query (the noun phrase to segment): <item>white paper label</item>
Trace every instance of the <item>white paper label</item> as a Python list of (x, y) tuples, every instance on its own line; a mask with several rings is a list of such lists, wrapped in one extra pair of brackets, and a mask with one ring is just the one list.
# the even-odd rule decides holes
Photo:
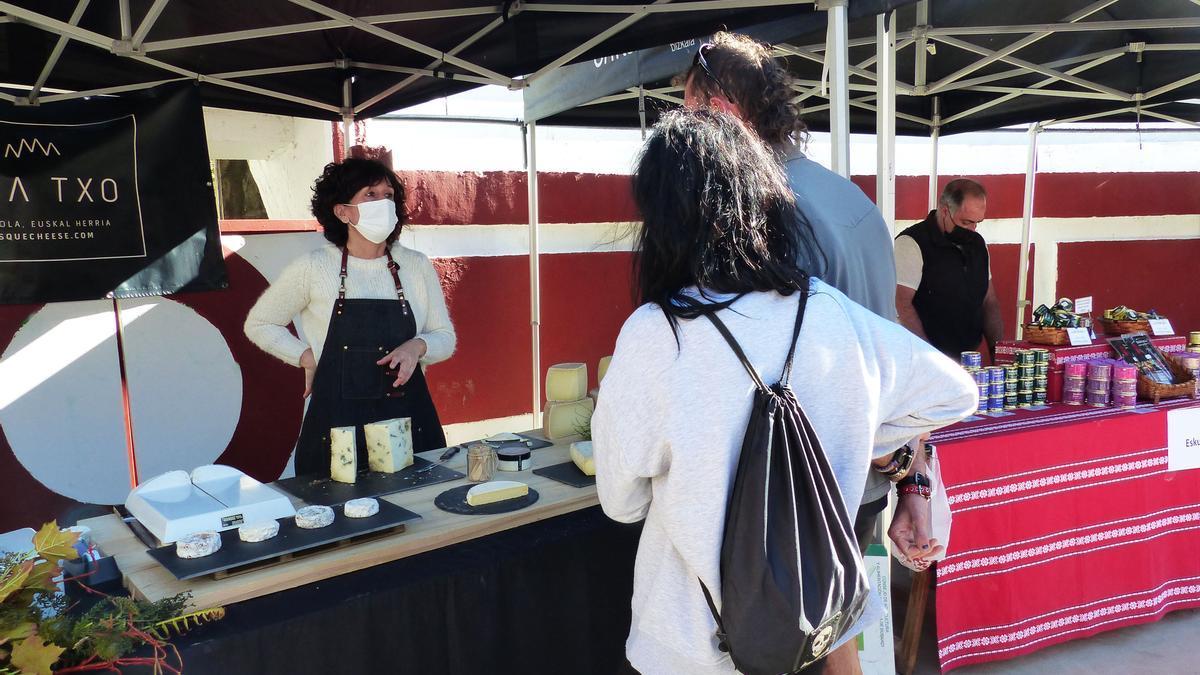
[(1074, 309), (1075, 313), (1080, 314), (1090, 313), (1093, 308), (1093, 300), (1092, 296), (1086, 296), (1075, 300), (1075, 305)]
[(1168, 469), (1172, 471), (1200, 468), (1200, 408), (1170, 410), (1167, 415), (1168, 455)]
[(1152, 332), (1155, 336), (1171, 336), (1175, 334), (1172, 326), (1169, 320), (1165, 319), (1152, 319), (1149, 321)]
[(1091, 337), (1087, 328), (1080, 327), (1078, 328), (1067, 328), (1068, 336), (1071, 346), (1089, 346), (1093, 343)]

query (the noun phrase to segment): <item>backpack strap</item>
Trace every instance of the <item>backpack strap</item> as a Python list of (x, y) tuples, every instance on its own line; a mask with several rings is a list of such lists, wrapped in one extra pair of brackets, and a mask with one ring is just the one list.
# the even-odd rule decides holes
[(796, 345), (801, 329), (806, 308), (808, 294), (807, 291), (796, 291), (799, 296), (797, 311), (791, 343), (784, 369), (780, 382), (786, 385), (790, 378)]
[[(762, 380), (737, 341), (727, 327), (712, 311), (702, 313), (714, 326), (723, 337), (742, 364), (758, 389), (765, 392), (770, 391)], [(684, 294), (679, 299), (690, 307), (698, 309), (702, 308), (704, 304)]]
[(724, 628), (723, 623), (711, 594), (707, 587), (702, 580), (697, 577), (697, 580), (700, 584), (706, 600), (717, 626), (717, 630), (715, 634), (718, 640), (718, 649), (722, 652), (728, 653), (730, 650), (727, 640), (727, 634)]

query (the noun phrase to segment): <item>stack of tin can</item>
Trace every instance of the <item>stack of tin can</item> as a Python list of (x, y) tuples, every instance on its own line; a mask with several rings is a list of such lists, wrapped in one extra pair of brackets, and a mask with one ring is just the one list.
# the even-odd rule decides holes
[(1064, 364), (1064, 377), (1062, 399), (1065, 404), (1072, 405), (1080, 405), (1084, 404), (1087, 376), (1087, 364), (1082, 362)]
[(976, 383), (978, 391), (978, 399), (977, 414), (987, 414), (989, 410), (991, 389), (990, 373), (982, 368), (982, 355), (975, 351), (961, 352), (960, 363), (965, 370), (972, 375)]
[(1017, 407), (1026, 408), (1035, 405), (1045, 405), (1047, 398), (1046, 394), (1049, 364), (1049, 351), (1044, 349), (1033, 349), (1029, 350), (1018, 350), (1015, 354), (1015, 373), (1017, 380), (1015, 392), (1017, 396)]
[(1045, 406), (1047, 403), (1047, 394), (1049, 367), (1049, 350), (1040, 348), (1032, 350), (1034, 354), (1033, 406)]
[(1137, 389), (1137, 367), (1121, 361), (1114, 361), (1112, 369), (1112, 399), (1113, 405), (1125, 409), (1132, 409), (1136, 407)]
[(1007, 365), (1002, 367), (1004, 374), (1005, 391), (1004, 406), (1004, 410), (1014, 410), (1018, 408), (1019, 374), (1019, 368), (1015, 365)]
[(1088, 361), (1087, 367), (1086, 402), (1089, 406), (1104, 407), (1109, 405), (1113, 365), (1107, 360)]
[(1003, 368), (993, 366), (985, 369), (988, 374), (989, 384), (988, 411), (994, 413), (1003, 411), (1005, 407), (1006, 386), (1005, 379), (1005, 372)]
[[(1195, 396), (1200, 398), (1200, 346), (1194, 351), (1184, 352), (1176, 355), (1180, 362), (1191, 375), (1195, 381)], [(1195, 332), (1190, 335), (1200, 338), (1200, 332)]]

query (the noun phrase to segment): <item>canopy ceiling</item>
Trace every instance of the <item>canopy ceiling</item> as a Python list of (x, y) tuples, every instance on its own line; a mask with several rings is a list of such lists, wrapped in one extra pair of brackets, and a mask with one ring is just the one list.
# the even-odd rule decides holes
[[(1200, 106), (1180, 101), (1200, 98), (1200, 3), (1192, 0), (1050, 0), (1040, 1), (930, 0), (897, 8), (897, 132), (926, 136), (934, 125), (935, 105), (941, 133), (954, 133), (1053, 120), (1152, 121), (1166, 120), (1200, 124)], [(532, 86), (525, 92), (535, 117), (552, 124), (636, 126), (639, 122), (637, 82), (605, 91), (606, 78), (588, 64), (575, 64)], [(828, 104), (820, 92), (826, 30), (822, 21), (815, 26), (797, 17), (748, 27), (744, 31), (772, 44), (799, 81), (798, 91), (811, 129), (828, 129)], [(850, 22), (851, 131), (874, 132), (876, 17), (864, 16)], [(658, 109), (678, 102), (679, 92), (656, 65), (662, 58), (662, 48), (626, 57), (625, 62), (642, 61), (650, 123)], [(600, 102), (555, 108), (552, 101), (561, 96), (549, 87), (567, 91), (594, 82), (596, 87), (581, 98)], [(675, 73), (687, 68), (700, 37), (674, 66)], [(919, 53), (925, 54), (922, 76)]]

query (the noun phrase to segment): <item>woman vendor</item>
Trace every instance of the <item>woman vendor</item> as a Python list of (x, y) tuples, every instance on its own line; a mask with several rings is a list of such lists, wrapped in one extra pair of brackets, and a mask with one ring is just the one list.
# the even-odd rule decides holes
[[(311, 209), (329, 243), (291, 262), (251, 309), (244, 326), (247, 337), (265, 352), (305, 370), (305, 397), (311, 397), (295, 450), (296, 475), (330, 474), (330, 428), (357, 426), (359, 466), (367, 466), (362, 425), (398, 417), (411, 417), (414, 452), (445, 447), (445, 437), (421, 367), (444, 360), (453, 354), (456, 339), (438, 277), (427, 256), (397, 243), (405, 211), (405, 189), (391, 169), (374, 160), (351, 159), (327, 165), (314, 185)], [(287, 328), (297, 314), (304, 341), (293, 335)]]

